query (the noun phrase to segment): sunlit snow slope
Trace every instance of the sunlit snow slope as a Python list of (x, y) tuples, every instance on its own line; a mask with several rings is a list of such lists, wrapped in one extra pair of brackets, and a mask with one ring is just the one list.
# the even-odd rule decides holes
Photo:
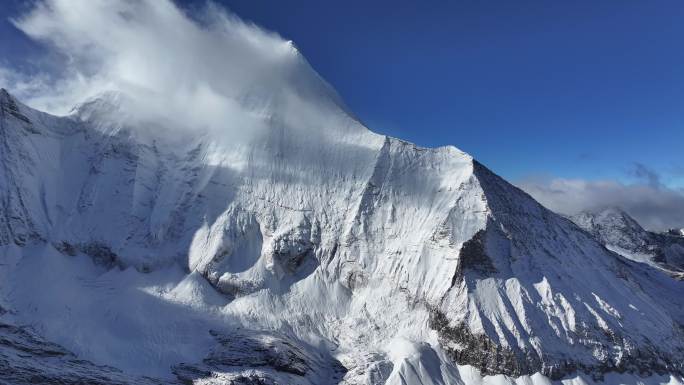
[[(102, 369), (101, 383), (154, 382), (324, 384), (421, 384), (548, 383), (549, 379), (577, 383), (603, 380), (636, 382), (641, 374), (650, 383), (681, 383), (684, 358), (684, 285), (660, 271), (614, 254), (573, 223), (549, 211), (454, 147), (428, 149), (369, 131), (349, 114), (326, 84), (303, 62), (287, 99), (258, 92), (240, 100), (241, 105), (262, 127), (235, 141), (214, 131), (165, 129), (164, 122), (128, 120), (125, 95), (107, 94), (79, 106), (71, 116), (55, 117), (28, 108), (3, 90), (0, 95), (0, 245), (0, 299), (2, 327), (15, 328), (14, 340), (23, 341), (24, 333), (36, 333), (66, 353), (51, 358), (50, 365), (73, 365), (72, 353), (83, 360), (70, 381), (77, 383)], [(0, 362), (21, 362), (8, 343), (0, 343)], [(34, 369), (49, 379), (52, 366), (36, 364)], [(40, 362), (46, 357), (28, 352), (29, 361)]]

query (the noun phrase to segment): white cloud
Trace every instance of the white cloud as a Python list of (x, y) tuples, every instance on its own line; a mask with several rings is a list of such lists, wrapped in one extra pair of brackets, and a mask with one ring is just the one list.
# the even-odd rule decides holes
[(632, 184), (626, 184), (610, 180), (589, 181), (580, 179), (546, 178), (526, 179), (516, 184), (549, 209), (567, 215), (572, 215), (584, 210), (596, 210), (611, 206), (620, 207), (632, 216), (645, 228), (653, 230), (662, 230), (673, 227), (684, 227), (684, 191), (667, 187), (662, 184), (656, 174), (638, 164), (634, 174), (643, 178), (643, 182)]
[(278, 115), (285, 121), (304, 115), (311, 117), (307, 124), (314, 126), (322, 119), (322, 107), (343, 108), (335, 95), (296, 51), (293, 45), (275, 34), (244, 22), (210, 2), (199, 14), (189, 16), (168, 0), (45, 0), (37, 3), (29, 13), (14, 20), (15, 25), (32, 39), (45, 43), (52, 56), (60, 59), (40, 74), (22, 74), (7, 68), (0, 69), (0, 82), (20, 99), (33, 107), (56, 114), (66, 114), (76, 105), (111, 90), (125, 95), (127, 115), (141, 119), (164, 119), (165, 123), (190, 128), (198, 127), (218, 130), (234, 136), (266, 125), (271, 115)]

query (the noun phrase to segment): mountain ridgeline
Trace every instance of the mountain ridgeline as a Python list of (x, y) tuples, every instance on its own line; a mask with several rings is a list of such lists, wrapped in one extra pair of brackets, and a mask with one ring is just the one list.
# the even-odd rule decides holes
[(162, 127), (144, 131), (123, 118), (119, 98), (105, 97), (85, 103), (69, 116), (57, 117), (28, 108), (4, 90), (0, 93), (0, 246), (3, 250), (0, 262), (0, 333), (12, 335), (0, 344), (0, 365), (31, 367), (13, 372), (11, 383), (30, 383), (31, 374), (56, 383), (401, 384), (481, 384), (482, 376), (502, 374), (505, 384), (524, 376), (533, 382), (579, 377), (598, 382), (612, 376), (682, 376), (684, 369), (684, 284), (676, 278), (683, 268), (681, 238), (645, 232), (626, 217), (617, 222), (588, 214), (569, 220), (550, 211), (455, 147), (425, 148), (371, 132), (335, 103), (327, 104), (325, 126), (306, 130), (275, 114), (263, 119), (268, 127), (238, 144), (226, 142), (215, 133), (191, 130), (171, 134)]

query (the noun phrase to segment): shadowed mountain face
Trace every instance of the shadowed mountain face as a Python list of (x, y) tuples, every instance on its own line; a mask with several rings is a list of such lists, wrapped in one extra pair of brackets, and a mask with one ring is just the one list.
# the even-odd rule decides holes
[(642, 262), (663, 270), (680, 279), (684, 278), (684, 237), (674, 232), (658, 233), (645, 230), (632, 218), (625, 212), (617, 208), (607, 208), (597, 212), (583, 212), (571, 218), (576, 224), (593, 235), (598, 240), (609, 249), (627, 258), (638, 262)]
[[(643, 265), (621, 257), (601, 244), (647, 246), (661, 235), (646, 233), (627, 218), (619, 219), (620, 229), (636, 230), (621, 235), (603, 230), (614, 225), (582, 228), (547, 209), (454, 147), (428, 149), (370, 132), (343, 110), (322, 102), (328, 117), (321, 127), (301, 127), (287, 117), (262, 113), (265, 129), (235, 143), (207, 130), (170, 131), (148, 122), (143, 128), (123, 118), (120, 98), (109, 95), (81, 106), (72, 116), (55, 117), (27, 108), (3, 90), (0, 94), (0, 248), (0, 305), (6, 310), (0, 318), (6, 325), (28, 325), (46, 346), (57, 343), (66, 352), (50, 364), (73, 366), (73, 354), (84, 361), (79, 369), (102, 377), (117, 367), (118, 383), (135, 383), (144, 376), (166, 382), (286, 384), (479, 384), (481, 375), (503, 374), (509, 383), (522, 376), (532, 382), (586, 374), (598, 380), (619, 371), (634, 375), (682, 375), (684, 356), (684, 286), (661, 271), (661, 266), (676, 266), (667, 251)], [(34, 371), (58, 381), (54, 370), (36, 364)], [(5, 355), (17, 345), (0, 345)]]
[(123, 384), (160, 385), (164, 382), (139, 376), (128, 375), (115, 368), (94, 364), (85, 360), (79, 359), (59, 345), (46, 341), (28, 328), (4, 323), (0, 323), (0, 383), (16, 385), (33, 384), (49, 384), (72, 385), (82, 384), (105, 385)]

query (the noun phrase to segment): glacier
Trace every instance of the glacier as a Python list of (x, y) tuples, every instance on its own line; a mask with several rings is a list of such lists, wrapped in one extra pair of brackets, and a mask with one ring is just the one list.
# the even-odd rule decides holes
[(67, 116), (55, 116), (27, 107), (5, 90), (0, 91), (0, 278), (0, 370), (0, 383), (30, 383), (35, 377), (46, 383), (345, 384), (582, 384), (607, 383), (684, 384), (684, 285), (659, 267), (616, 253), (569, 219), (553, 213), (455, 147), (426, 148), (370, 131), (352, 114), (335, 93), (307, 64), (293, 45), (286, 46), (293, 68), (277, 93), (260, 86), (236, 97), (246, 135), (224, 135), (214, 128), (182, 130), (157, 115), (140, 118), (127, 114), (135, 100), (120, 92), (106, 93), (83, 102)]

